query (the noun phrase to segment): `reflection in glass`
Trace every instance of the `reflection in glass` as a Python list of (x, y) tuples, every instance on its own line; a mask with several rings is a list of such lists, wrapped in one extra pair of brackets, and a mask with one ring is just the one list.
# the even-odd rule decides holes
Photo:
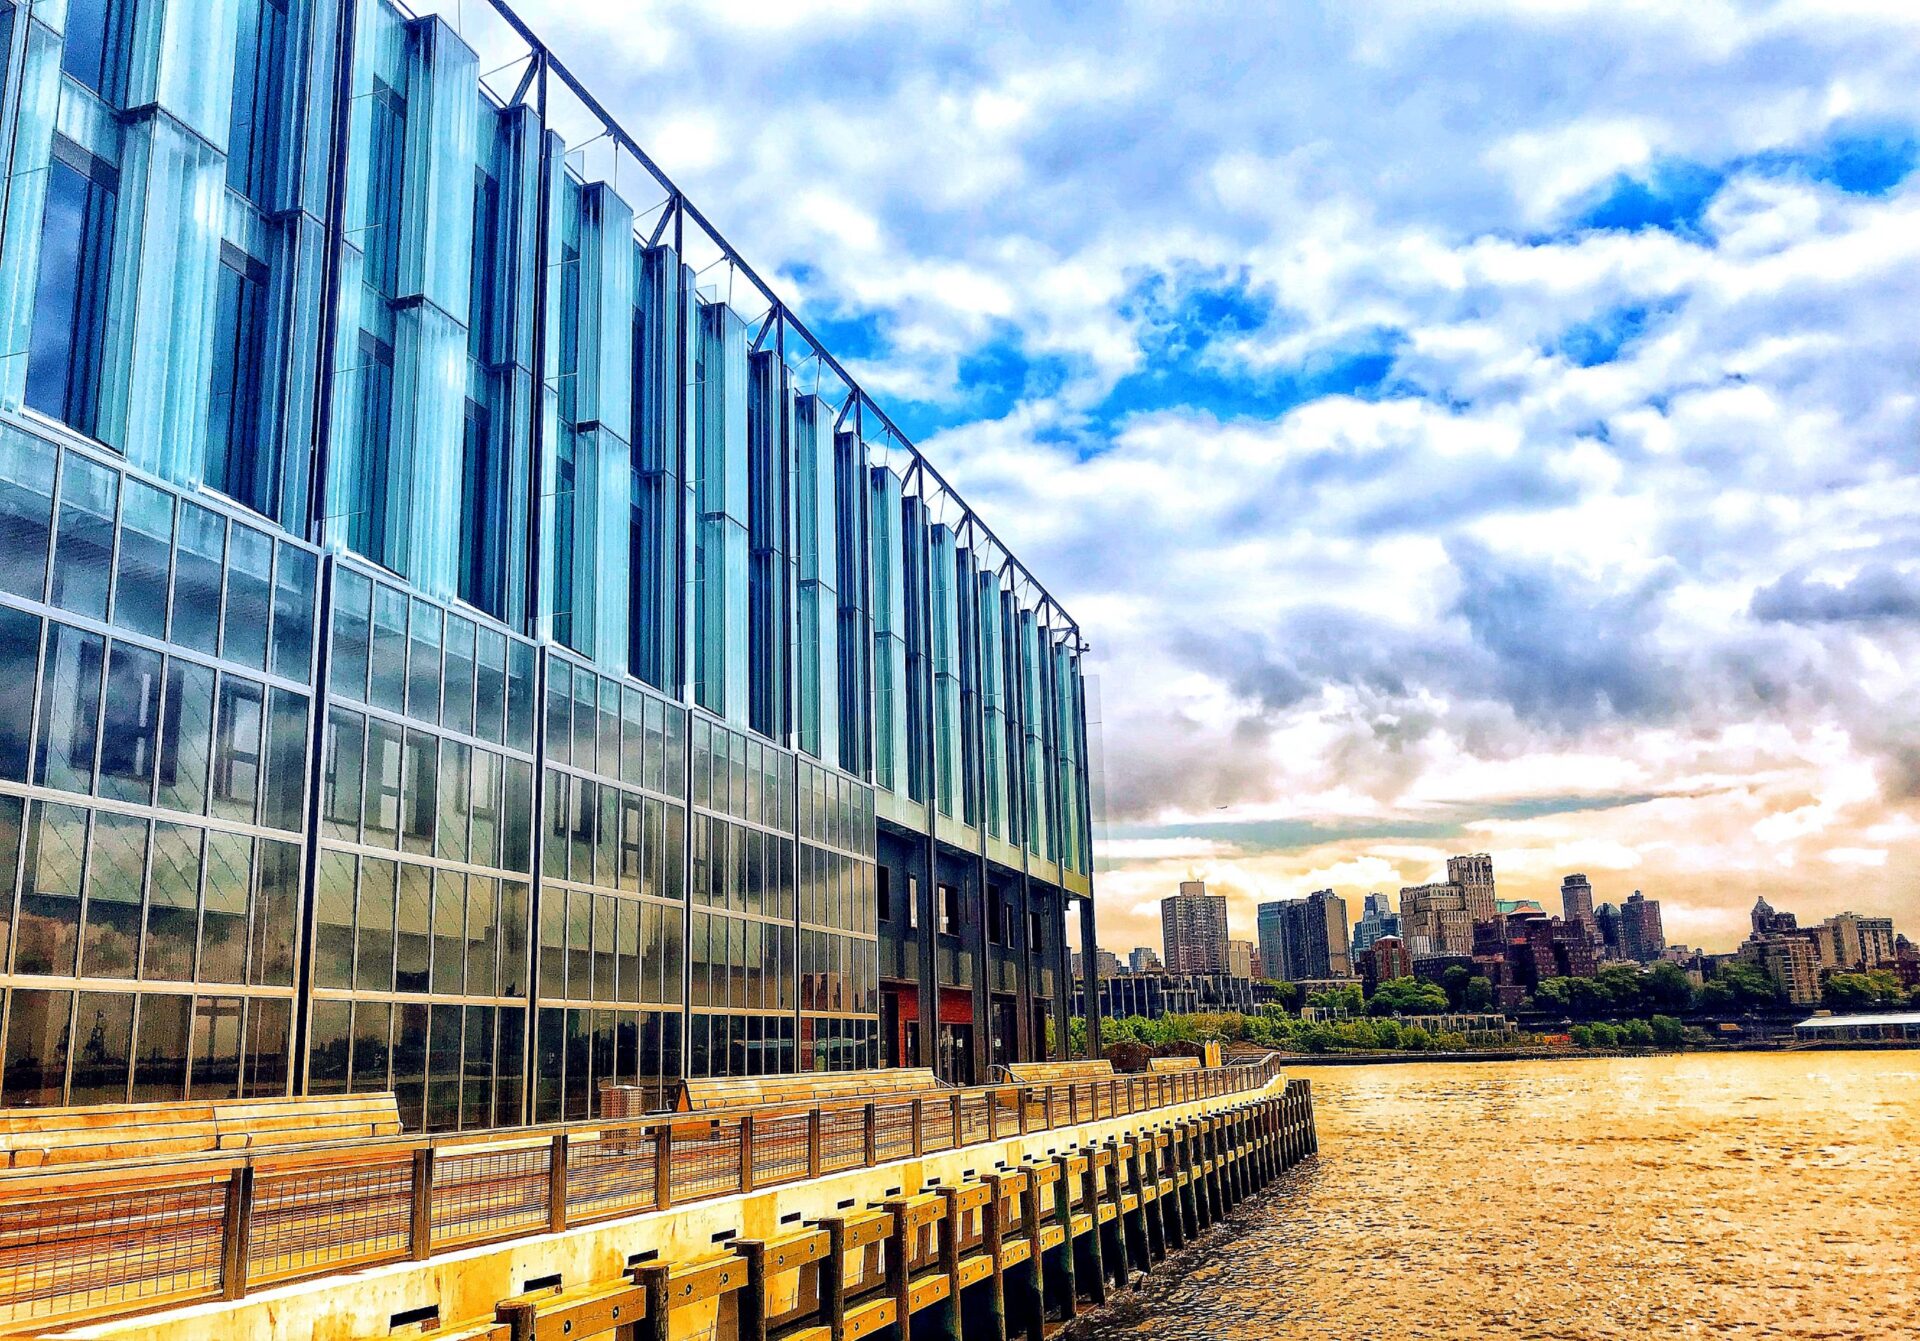
[(352, 1021), (353, 1051), (349, 1087), (353, 1091), (378, 1091), (390, 1088), (390, 1037), (392, 1022), (392, 1008), (385, 1002), (355, 1001), (353, 1005)]
[(275, 674), (303, 684), (309, 682), (311, 671), (313, 630), (313, 612), (317, 583), (317, 559), (312, 554), (283, 543), (279, 548), (273, 595), (272, 669)]
[(392, 991), (393, 982), (396, 875), (395, 862), (367, 859), (362, 862), (360, 896), (356, 920), (356, 956), (355, 987), (364, 991)]
[[(48, 172), (25, 390), (26, 405), (91, 436), (97, 436), (101, 375), (104, 350), (118, 181), (117, 171), (57, 136)], [(105, 0), (83, 0), (82, 8)]]
[(80, 915), (81, 882), (88, 812), (77, 807), (36, 802), (31, 807), (23, 855), (14, 972), (24, 974), (70, 975), (74, 972)]
[(333, 692), (354, 700), (365, 700), (369, 668), (371, 582), (363, 575), (343, 567), (334, 567), (330, 685)]
[(208, 669), (173, 657), (167, 669), (167, 692), (161, 737), (158, 805), (192, 814), (204, 813), (213, 724), (214, 673)]
[(222, 673), (219, 685), (219, 710), (213, 766), (212, 813), (220, 818), (251, 823), (256, 818), (264, 721), (263, 689), (258, 683)]
[(395, 1092), (402, 1124), (409, 1129), (419, 1129), (423, 1120), (425, 1066), (429, 1023), (427, 1006), (418, 1004), (400, 1004), (395, 1009), (392, 1088)]
[(218, 1100), (238, 1097), (239, 1089), (242, 999), (238, 997), (199, 997), (194, 1004), (192, 1054), (193, 1058), (190, 1097), (196, 1100)]
[(169, 494), (131, 478), (125, 484), (113, 601), (113, 621), (117, 626), (158, 638), (164, 636), (175, 501)]
[(25, 781), (28, 772), (34, 692), (37, 679), (41, 619), (10, 607), (0, 606), (0, 778), (12, 781)]
[(407, 714), (414, 719), (432, 723), (438, 722), (441, 686), (441, 666), (442, 614), (437, 608), (425, 602), (416, 600), (412, 604), (408, 665)]
[(184, 1098), (186, 1089), (191, 996), (147, 993), (140, 997), (136, 1028), (133, 1103), (160, 1102)]
[(106, 674), (105, 710), (100, 751), (100, 794), (109, 798), (144, 804), (151, 802), (156, 768), (164, 664), (159, 654), (117, 640), (111, 648)]
[(378, 719), (369, 719), (366, 752), (366, 778), (363, 802), (364, 842), (371, 846), (392, 848), (397, 842), (400, 816), (402, 739), (400, 727)]
[(53, 486), (57, 450), (41, 439), (13, 428), (0, 427), (0, 590), (38, 602), (44, 596), (51, 528)]
[(98, 620), (106, 615), (119, 481), (119, 473), (92, 462), (78, 453), (68, 453), (63, 460), (51, 599), (57, 606)]
[(0, 1089), (0, 1103), (7, 1107), (45, 1107), (62, 1105), (73, 994), (67, 991), (15, 989), (8, 993), (8, 1022), (4, 1068), (4, 1087)]
[(191, 503), (182, 503), (174, 572), (172, 622), (172, 641), (210, 655), (216, 653), (220, 626), (220, 608), (226, 527), (225, 519), (211, 510)]
[(329, 709), (325, 769), (322, 782), (323, 800), (323, 831), (326, 836), (349, 842), (358, 842), (362, 810), (362, 781), (365, 741), (365, 719), (359, 714), (337, 706)]
[(192, 981), (197, 926), (198, 898), (203, 830), (189, 826), (162, 822), (154, 825), (148, 915), (143, 951), (142, 977), (149, 980)]
[(264, 670), (266, 664), (271, 602), (273, 543), (269, 535), (237, 523), (232, 526), (229, 546), (222, 654), (226, 659)]
[(347, 988), (352, 986), (355, 939), (355, 858), (348, 854), (322, 850), (317, 863), (315, 908), (314, 983), (316, 987)]
[(434, 1005), (429, 1009), (427, 1051), (427, 1086), (425, 1110), (425, 1128), (430, 1131), (452, 1130), (458, 1126), (460, 1107), (461, 1049), (463, 1034), (462, 1008), (457, 1005)]
[(299, 832), (304, 826), (303, 804), (307, 774), (307, 696), (282, 688), (271, 690), (267, 728), (265, 794), (260, 822), (266, 827)]
[(137, 967), (142, 915), (141, 907), (149, 825), (144, 819), (101, 812), (94, 820), (91, 857), (87, 869), (87, 895), (80, 967), (82, 977), (133, 978)]
[(400, 867), (395, 929), (396, 948), (395, 991), (422, 992), (428, 990), (431, 946), (431, 906), (433, 873), (430, 868), (403, 862)]
[(407, 598), (403, 593), (382, 584), (375, 584), (373, 604), (373, 631), (370, 662), (370, 683), (369, 700), (373, 705), (395, 713), (405, 713), (407, 649), (406, 642)]
[(244, 1095), (249, 1098), (276, 1098), (288, 1094), (291, 1002), (285, 999), (254, 998), (247, 1003), (245, 1055), (246, 1063)]
[(75, 1106), (125, 1103), (128, 1094), (135, 996), (124, 992), (80, 992), (77, 1002), (72, 1071), (68, 1103)]
[(310, 1020), (310, 1044), (307, 1094), (328, 1095), (347, 1093), (349, 1084), (349, 1062), (352, 1039), (351, 1018), (352, 1004), (346, 1001), (320, 1000), (313, 1003)]
[(35, 777), (40, 784), (63, 790), (84, 793), (92, 791), (97, 725), (105, 646), (103, 638), (65, 625), (54, 624), (49, 631), (46, 658), (47, 669), (40, 708)]
[(437, 817), (438, 739), (427, 732), (407, 730), (405, 737), (405, 753), (401, 817), (402, 845), (406, 851), (421, 855), (431, 854)]
[(300, 907), (301, 847), (297, 844), (264, 839), (259, 842), (259, 871), (252, 926), (251, 981), (257, 985), (293, 986), (294, 950)]
[(211, 831), (207, 837), (205, 855), (206, 876), (202, 918), (199, 981), (219, 983), (242, 983), (246, 981), (246, 954), (248, 939), (248, 912), (253, 840), (243, 835)]

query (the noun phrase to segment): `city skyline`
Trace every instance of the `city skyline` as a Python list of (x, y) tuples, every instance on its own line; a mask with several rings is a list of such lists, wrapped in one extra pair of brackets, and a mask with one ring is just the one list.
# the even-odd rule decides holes
[(1196, 873), (1235, 902), (1419, 884), (1450, 850), (1495, 850), (1507, 879), (1549, 903), (1561, 874), (1584, 870), (1600, 890), (1659, 892), (1675, 939), (1730, 946), (1755, 896), (1789, 886), (1809, 914), (1866, 904), (1910, 924), (1920, 918), (1920, 822), (1910, 674), (1916, 633), (1912, 382), (1920, 71), (1913, 10), (1770, 6), (1764, 20), (1717, 6), (1302, 8), (1282, 44), (1247, 55), (1237, 17), (1187, 10), (1067, 15), (983, 28), (958, 5), (792, 11), (760, 20), (688, 6), (652, 6), (642, 33), (623, 6), (529, 4), (656, 155), (890, 394), (901, 416), (1088, 624), (1106, 766), (1100, 914), (1120, 945), (1147, 934), (1159, 892)]

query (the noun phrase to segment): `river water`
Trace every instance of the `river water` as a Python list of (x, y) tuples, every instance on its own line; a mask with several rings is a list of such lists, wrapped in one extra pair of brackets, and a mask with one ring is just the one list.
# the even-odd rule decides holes
[(1089, 1340), (1206, 1338), (1530, 1338), (1719, 1337), (1920, 1338), (1920, 1052), (1885, 1051), (1299, 1068), (1313, 1083), (1321, 1150), (1207, 1241), (1075, 1330)]

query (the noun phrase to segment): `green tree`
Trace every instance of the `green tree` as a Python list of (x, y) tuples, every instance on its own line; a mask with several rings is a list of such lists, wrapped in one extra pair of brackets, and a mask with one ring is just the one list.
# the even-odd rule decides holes
[(1467, 981), (1463, 1005), (1465, 1010), (1476, 1013), (1484, 1013), (1494, 1009), (1495, 993), (1491, 980), (1483, 976), (1475, 975)]
[(1617, 1027), (1621, 1046), (1642, 1048), (1654, 1046), (1655, 1036), (1648, 1021), (1636, 1018), (1625, 1021)]
[(1444, 992), (1450, 1009), (1456, 1011), (1464, 1010), (1467, 986), (1472, 976), (1472, 970), (1464, 965), (1453, 964), (1443, 970), (1439, 984)]
[(1268, 980), (1263, 986), (1274, 994), (1277, 1006), (1289, 1011), (1297, 1011), (1301, 1004), (1303, 994), (1298, 984), (1286, 981)]
[(1641, 983), (1641, 995), (1649, 1011), (1671, 1013), (1685, 1013), (1692, 1010), (1697, 991), (1686, 971), (1676, 964), (1663, 961), (1653, 966)]
[(1339, 988), (1320, 991), (1310, 994), (1307, 999), (1307, 1004), (1317, 1009), (1360, 1016), (1365, 1010), (1365, 1003), (1361, 988), (1356, 984), (1348, 984)]
[(1569, 1034), (1573, 1045), (1581, 1049), (1591, 1049), (1594, 1045), (1593, 1028), (1588, 1024), (1576, 1024), (1570, 1029)]
[(1868, 1010), (1884, 1006), (1904, 1004), (1907, 995), (1895, 974), (1884, 969), (1857, 973), (1837, 973), (1829, 977), (1823, 988), (1823, 1004), (1830, 1009), (1841, 1012)]
[(1677, 1019), (1669, 1015), (1655, 1014), (1649, 1022), (1654, 1045), (1664, 1048), (1680, 1047), (1686, 1039), (1686, 1027)]
[(1376, 1016), (1433, 1014), (1444, 1013), (1449, 1004), (1446, 992), (1439, 984), (1411, 977), (1404, 977), (1380, 983), (1366, 1008), (1368, 1014)]
[(1704, 1010), (1722, 1013), (1743, 1012), (1785, 1003), (1785, 992), (1772, 978), (1755, 966), (1732, 961), (1722, 966), (1699, 992), (1699, 1007)]

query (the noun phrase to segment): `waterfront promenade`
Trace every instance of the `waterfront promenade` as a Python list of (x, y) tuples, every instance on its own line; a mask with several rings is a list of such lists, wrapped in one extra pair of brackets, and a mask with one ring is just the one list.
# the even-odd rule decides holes
[[(393, 1138), (259, 1156), (46, 1174), (0, 1174), (0, 1303), (7, 1332), (175, 1340), (206, 1337), (579, 1337), (653, 1318), (631, 1337), (700, 1334), (762, 1340), (771, 1334), (854, 1340), (931, 1309), (946, 1309), (955, 1336), (962, 1303), (986, 1317), (991, 1335), (1029, 1334), (1122, 1286), (1312, 1150), (1309, 1090), (1263, 1064), (1042, 1085), (1010, 1085), (896, 1099), (674, 1115), (460, 1139)], [(535, 1326), (542, 1318), (572, 1322), (564, 1332)]]

